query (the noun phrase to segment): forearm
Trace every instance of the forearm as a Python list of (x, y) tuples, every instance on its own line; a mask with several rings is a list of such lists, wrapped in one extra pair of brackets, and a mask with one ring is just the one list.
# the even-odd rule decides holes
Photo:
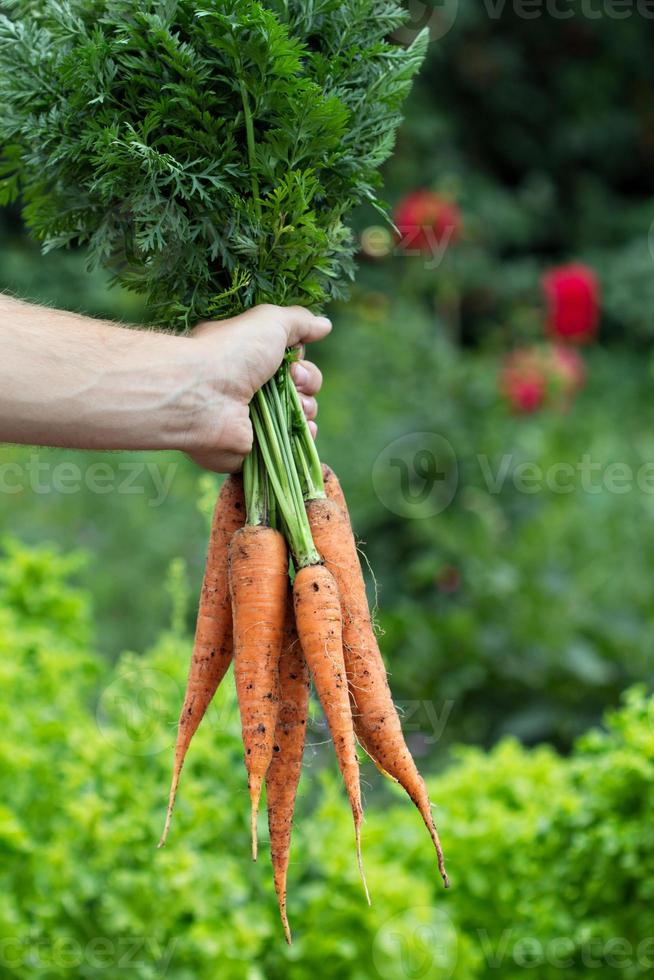
[[(160, 332), (134, 330), (76, 315), (25, 304), (0, 294), (0, 441), (85, 449), (174, 449), (186, 451), (199, 465), (221, 472), (237, 470), (251, 449), (253, 437), (248, 405), (257, 390), (275, 374), (287, 348), (321, 339), (332, 329), (329, 321), (298, 307), (258, 306), (236, 318), (200, 325), (191, 336), (178, 337)], [(319, 370), (305, 359), (292, 367), (304, 409), (315, 436), (316, 395), (322, 382)]]
[(149, 331), (132, 330), (89, 318), (38, 307), (0, 295), (0, 441), (94, 449), (160, 449), (185, 447), (192, 410), (190, 384), (191, 340)]

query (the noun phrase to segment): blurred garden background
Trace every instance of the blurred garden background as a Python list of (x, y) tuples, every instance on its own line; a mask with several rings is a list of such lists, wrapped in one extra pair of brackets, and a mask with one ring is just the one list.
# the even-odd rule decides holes
[[(157, 853), (176, 720), (189, 656), (210, 509), (219, 481), (178, 455), (102, 455), (4, 446), (0, 468), (0, 692), (0, 977), (336, 978), (638, 977), (654, 969), (654, 703), (648, 699), (654, 677), (654, 108), (653, 11), (641, 3), (495, 4), (461, 0), (423, 8), (434, 37), (386, 176), (386, 194), (397, 228), (387, 228), (375, 212), (357, 214), (360, 270), (350, 301), (331, 310), (336, 330), (314, 355), (324, 372), (319, 441), (321, 455), (340, 475), (375, 582), (382, 647), (412, 747), (429, 779), (454, 887), (441, 892), (428, 840), (414, 810), (365, 761), (362, 768), (368, 811), (363, 843), (373, 906), (365, 907), (349, 847), (348, 812), (318, 712), (313, 719), (288, 881), (294, 947), (284, 947), (266, 857), (250, 866), (245, 782), (231, 680), (221, 692), (190, 753), (169, 846)], [(12, 204), (0, 211), (0, 287), (20, 297), (135, 324), (147, 317), (137, 298), (114, 289), (74, 251), (41, 255)]]

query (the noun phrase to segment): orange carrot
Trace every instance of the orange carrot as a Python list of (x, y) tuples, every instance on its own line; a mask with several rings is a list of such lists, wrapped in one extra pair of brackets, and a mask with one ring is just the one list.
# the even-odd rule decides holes
[(286, 908), (286, 887), (292, 826), (296, 795), (301, 772), (306, 731), (310, 683), (308, 669), (296, 631), (292, 598), (289, 591), (287, 602), (283, 649), (279, 664), (279, 708), (271, 763), (266, 776), (266, 792), (274, 882), (287, 943), (292, 944)]
[(328, 465), (323, 463), (322, 468), (324, 486), (327, 497), (335, 503), (340, 509), (349, 522), (349, 512), (345, 496), (338, 478), (334, 472)]
[(426, 787), (405, 742), (399, 717), (392, 699), (385, 668), (372, 626), (363, 577), (352, 530), (348, 519), (334, 500), (314, 499), (307, 504), (310, 525), (315, 544), (336, 581), (341, 598), (343, 614), (343, 646), (355, 731), (363, 747), (380, 768), (399, 782), (417, 807), (431, 836), (436, 850), (439, 870), (445, 885), (449, 885), (441, 845), (435, 825)]
[(315, 565), (300, 569), (295, 578), (293, 590), (296, 625), (303, 652), (311, 673), (315, 688), (327, 719), (339, 764), (344, 780), (354, 818), (358, 862), (368, 902), (370, 901), (362, 865), (360, 835), (363, 815), (359, 779), (359, 769), (343, 652), (341, 603), (335, 578), (325, 566)]
[(252, 857), (257, 859), (257, 815), (262, 785), (272, 758), (279, 699), (279, 684), (278, 669), (282, 646), (288, 585), (288, 556), (285, 540), (279, 532), (264, 526), (247, 525), (234, 534), (230, 545), (229, 578), (232, 602), (234, 642), (234, 670), (240, 714), (251, 805)]
[(245, 508), (241, 476), (231, 476), (223, 483), (214, 511), (203, 583), (201, 593), (194, 644), (184, 700), (179, 720), (174, 756), (173, 772), (164, 830), (158, 846), (163, 846), (168, 835), (181, 772), (190, 743), (232, 659), (232, 616), (227, 577), (228, 565), (228, 546), (233, 534), (244, 524)]

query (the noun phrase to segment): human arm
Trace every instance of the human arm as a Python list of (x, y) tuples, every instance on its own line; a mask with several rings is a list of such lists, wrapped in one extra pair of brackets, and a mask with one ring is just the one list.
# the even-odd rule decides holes
[[(275, 373), (288, 346), (302, 345), (322, 338), (330, 331), (330, 322), (299, 307), (261, 306), (230, 320), (203, 324), (190, 335), (176, 336), (151, 330), (137, 330), (0, 296), (0, 441), (84, 449), (175, 449), (184, 451), (207, 469), (228, 472), (239, 468), (253, 441), (247, 406), (256, 390)], [(305, 411), (315, 431), (316, 397), (321, 381), (319, 370), (306, 360), (293, 367)]]

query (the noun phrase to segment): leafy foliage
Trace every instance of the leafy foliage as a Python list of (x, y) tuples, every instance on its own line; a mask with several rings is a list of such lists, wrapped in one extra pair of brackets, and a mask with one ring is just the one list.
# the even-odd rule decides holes
[[(376, 577), (381, 640), (396, 700), (405, 707), (405, 728), (423, 765), (435, 767), (452, 741), (492, 743), (508, 732), (530, 743), (546, 739), (567, 750), (576, 736), (598, 721), (606, 707), (616, 705), (624, 688), (640, 680), (654, 686), (654, 666), (649, 652), (654, 643), (650, 569), (654, 563), (654, 538), (642, 531), (652, 522), (654, 436), (653, 359), (625, 351), (597, 349), (587, 353), (589, 384), (569, 413), (545, 412), (530, 420), (508, 414), (497, 391), (497, 360), (487, 353), (454, 350), (439, 338), (436, 324), (400, 302), (380, 308), (379, 296), (365, 293), (343, 311), (334, 310), (334, 339), (317, 351), (326, 380), (321, 407), (320, 452), (341, 476), (353, 513), (354, 526)], [(173, 554), (185, 558), (194, 602), (199, 593), (208, 530), (197, 509), (198, 472), (180, 455), (76, 453), (5, 446), (0, 477), (8, 490), (22, 483), (22, 492), (4, 492), (0, 529), (33, 544), (51, 540), (67, 551), (82, 545), (94, 554), (82, 576), (96, 603), (97, 644), (113, 661), (122, 649), (144, 650), (167, 622), (167, 596), (161, 586), (161, 572)], [(391, 499), (378, 497), (372, 477), (376, 458), (393, 440), (418, 432), (433, 432), (447, 439), (457, 457), (458, 479), (453, 501), (440, 513), (426, 520), (404, 516), (400, 482), (393, 482)], [(73, 463), (80, 468), (80, 492), (69, 493), (59, 474)], [(96, 467), (109, 468), (111, 492), (97, 494), (90, 479)], [(520, 473), (536, 465), (543, 477), (525, 493)], [(557, 493), (556, 484), (572, 466), (571, 492)], [(625, 464), (633, 476), (624, 493), (617, 477)], [(367, 437), (353, 440), (353, 423)], [(195, 609), (188, 609), (188, 629), (192, 628)], [(125, 561), (125, 540), (130, 542), (130, 561)], [(412, 455), (399, 453), (411, 470)], [(593, 469), (583, 477), (584, 457)], [(207, 500), (216, 488), (209, 477)], [(415, 492), (423, 485), (415, 473)]]
[(386, 35), (403, 20), (400, 6), (390, 0), (320, 1), (309, 6), (288, 0), (267, 3), (233, 0), (217, 5), (188, 0), (104, 0), (95, 4), (49, 0), (36, 12), (18, 1), (13, 18), (0, 18), (0, 96), (4, 107), (0, 130), (4, 146), (1, 184), (5, 201), (23, 192), (27, 224), (47, 250), (76, 243), (88, 245), (92, 261), (108, 265), (119, 283), (147, 295), (159, 321), (184, 326), (204, 317), (234, 313), (257, 302), (320, 304), (343, 293), (344, 281), (352, 275), (352, 241), (345, 219), (357, 202), (377, 200), (378, 168), (392, 149), (400, 108), (425, 52), (426, 33), (407, 49), (388, 43)]
[(0, 642), (12, 654), (0, 661), (0, 965), (7, 980), (55, 980), (73, 975), (93, 978), (119, 973), (130, 980), (220, 975), (228, 980), (268, 978), (442, 976), (462, 980), (524, 977), (527, 965), (542, 980), (585, 976), (638, 978), (651, 975), (654, 838), (649, 817), (654, 803), (654, 703), (635, 689), (604, 730), (588, 734), (567, 761), (546, 748), (528, 752), (509, 739), (488, 755), (472, 748), (460, 752), (456, 766), (432, 782), (454, 883), (449, 893), (440, 887), (422, 826), (411, 806), (366, 762), (365, 776), (386, 798), (369, 802), (363, 846), (374, 906), (364, 903), (354, 860), (342, 842), (351, 839), (347, 803), (333, 768), (321, 771), (311, 750), (307, 754), (292, 850), (289, 903), (296, 941), (290, 950), (281, 939), (267, 861), (248, 861), (248, 825), (237, 716), (229, 677), (193, 744), (168, 847), (157, 853), (176, 715), (191, 641), (176, 621), (144, 656), (125, 655), (112, 671), (88, 648), (89, 598), (67, 582), (69, 561), (54, 552), (11, 544), (0, 560)]
[[(610, 5), (599, 3), (591, 15), (587, 3), (571, 0), (561, 18), (555, 6), (459, 0), (433, 6), (438, 31), (408, 104), (406, 123), (384, 177), (388, 195), (395, 201), (414, 188), (431, 187), (456, 200), (463, 211), (463, 235), (436, 270), (435, 263), (406, 281), (407, 294), (437, 302), (447, 322), (449, 314), (468, 343), (483, 344), (489, 338), (533, 337), (542, 300), (538, 281), (544, 269), (568, 260), (585, 260), (599, 273), (603, 297), (601, 337), (650, 345), (654, 334), (652, 256), (652, 196), (649, 178), (654, 162), (650, 123), (654, 72), (643, 5), (634, 4), (617, 20)], [(395, 268), (381, 267), (382, 279), (402, 278), (407, 264), (418, 268), (419, 260), (398, 262)]]
[[(337, 337), (347, 321), (347, 347), (329, 344), (321, 351), (325, 382), (321, 411), (321, 452), (340, 475), (353, 512), (353, 523), (376, 577), (383, 651), (390, 669), (395, 697), (406, 705), (406, 724), (416, 752), (429, 752), (435, 732), (442, 748), (452, 739), (489, 744), (508, 731), (531, 743), (545, 738), (563, 747), (592, 725), (630, 683), (641, 680), (654, 685), (654, 673), (648, 653), (654, 639), (649, 568), (654, 558), (653, 543), (642, 530), (651, 523), (654, 413), (651, 396), (653, 361), (624, 351), (598, 348), (587, 355), (589, 383), (570, 412), (547, 412), (533, 419), (515, 418), (504, 407), (497, 388), (498, 361), (491, 354), (455, 349), (443, 339), (437, 323), (403, 302), (386, 301), (376, 293), (360, 293), (353, 305), (335, 316)], [(395, 469), (381, 497), (375, 460), (397, 439), (403, 440), (392, 454), (405, 462), (415, 496), (425, 484), (413, 456), (430, 438), (415, 441), (415, 433), (434, 433), (452, 447), (437, 460), (454, 485), (452, 500), (433, 516), (423, 516), (419, 504), (407, 513), (405, 491)], [(353, 419), (368, 438), (354, 442), (351, 437)], [(438, 720), (427, 713), (435, 703)]]

